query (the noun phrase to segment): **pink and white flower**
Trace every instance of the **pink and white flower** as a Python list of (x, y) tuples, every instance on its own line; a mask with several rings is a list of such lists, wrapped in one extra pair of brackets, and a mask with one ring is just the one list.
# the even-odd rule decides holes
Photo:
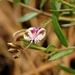
[(24, 34), (24, 39), (27, 40), (31, 41), (35, 43), (39, 42), (41, 40), (45, 37), (46, 33), (46, 30), (43, 28), (38, 28), (32, 27), (28, 29), (27, 29), (25, 33)]
[(36, 43), (43, 39), (44, 38), (46, 34), (46, 30), (43, 28), (30, 27), (30, 28), (26, 30), (24, 29), (18, 31), (13, 34), (14, 40), (16, 42), (21, 40), (18, 39), (24, 38), (26, 40), (30, 41), (29, 45), (27, 46), (25, 47), (27, 48), (23, 48), (19, 45), (12, 43), (7, 43), (9, 47), (10, 47), (8, 51), (11, 53), (14, 53), (13, 57), (16, 58), (20, 57), (20, 56), (23, 52), (24, 51), (28, 49), (34, 41), (34, 43)]

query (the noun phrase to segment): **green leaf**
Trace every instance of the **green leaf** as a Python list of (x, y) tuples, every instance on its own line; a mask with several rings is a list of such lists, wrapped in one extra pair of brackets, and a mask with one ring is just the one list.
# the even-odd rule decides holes
[(46, 1), (47, 0), (41, 0), (40, 9), (42, 9)]
[(0, 0), (1, 3), (2, 0)]
[(63, 65), (57, 65), (57, 67), (69, 73), (74, 74), (75, 74), (75, 69), (70, 68), (66, 67)]
[(59, 2), (55, 0), (55, 3), (57, 10), (60, 10), (61, 6), (61, 2), (60, 4)]
[(75, 1), (75, 0), (70, 0), (70, 2), (72, 5)]
[(49, 60), (56, 60), (69, 54), (73, 52), (73, 50), (66, 50), (62, 51), (52, 56)]
[[(74, 10), (70, 11), (70, 15), (73, 16), (74, 15), (73, 11)], [(75, 0), (70, 0), (70, 4), (73, 4), (75, 1)], [(74, 8), (70, 7), (68, 8), (72, 9)]]
[(63, 24), (62, 27), (68, 27), (75, 26), (75, 22), (74, 24)]
[(20, 0), (13, 0), (14, 3), (20, 3), (22, 1)]
[(29, 0), (24, 0), (24, 3), (27, 4), (31, 1)]
[(56, 47), (53, 45), (48, 45), (47, 48), (47, 52), (48, 54), (51, 50), (52, 51), (56, 50)]
[[(56, 7), (54, 2), (50, 1), (50, 6), (51, 10), (57, 10), (57, 7)], [(58, 19), (59, 15), (59, 12), (55, 11), (53, 11), (53, 13)]]
[(52, 1), (55, 5), (58, 11), (59, 9), (60, 11), (61, 5), (61, 3), (56, 0), (52, 0)]
[(54, 14), (52, 17), (52, 22), (54, 30), (61, 43), (65, 46), (68, 47), (68, 44), (66, 39), (60, 27), (56, 17)]
[[(73, 16), (74, 15), (73, 11), (70, 11), (70, 15)], [(71, 9), (71, 8), (70, 7), (70, 9)]]
[(17, 20), (19, 22), (25, 22), (31, 19), (39, 14), (40, 13), (35, 12), (31, 12), (27, 14)]

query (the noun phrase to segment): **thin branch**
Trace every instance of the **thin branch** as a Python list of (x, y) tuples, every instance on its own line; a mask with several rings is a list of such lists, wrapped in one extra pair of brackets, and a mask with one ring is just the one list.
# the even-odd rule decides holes
[(64, 4), (70, 7), (75, 9), (75, 6), (69, 3), (64, 1), (65, 0), (59, 0), (59, 2)]
[(75, 47), (67, 47), (69, 48), (59, 49), (57, 50), (61, 51), (66, 50), (70, 50), (71, 49), (72, 50), (73, 49), (74, 51)]
[[(37, 12), (46, 16), (51, 17), (53, 15), (50, 13), (48, 13), (37, 9), (27, 5), (23, 3), (19, 3), (20, 6), (21, 4), (21, 6), (31, 10)], [(59, 20), (68, 21), (75, 21), (75, 19), (73, 18), (61, 17), (59, 17)], [(12, 0), (8, 0), (8, 1), (13, 2)]]
[(65, 50), (74, 50), (75, 48), (75, 47), (68, 47), (70, 48), (58, 49), (57, 49), (50, 53), (45, 56), (46, 59), (49, 57), (53, 56), (55, 54)]
[(29, 45), (25, 48), (24, 49), (23, 51), (27, 50), (31, 45), (33, 42), (32, 40)]

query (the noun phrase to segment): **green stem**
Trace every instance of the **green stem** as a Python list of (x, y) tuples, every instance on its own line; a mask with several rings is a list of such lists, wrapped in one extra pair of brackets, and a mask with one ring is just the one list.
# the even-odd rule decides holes
[(70, 4), (70, 3), (64, 1), (64, 0), (60, 0), (58, 1), (66, 5), (75, 9), (75, 6)]
[(51, 19), (47, 20), (44, 24), (44, 28), (45, 27), (53, 20)]
[(72, 18), (60, 17), (59, 18), (60, 20), (67, 21), (72, 21), (73, 22), (74, 21), (75, 23), (75, 18), (72, 17)]
[[(30, 48), (40, 50), (38, 51), (42, 51), (46, 52), (46, 48), (45, 47), (41, 47), (36, 44), (32, 43), (32, 46), (31, 44)], [(75, 45), (74, 47), (67, 47), (63, 49), (57, 49), (56, 52), (62, 51), (65, 50), (75, 49)], [(24, 42), (26, 46), (31, 42), (24, 39), (22, 39), (20, 40)]]
[(73, 24), (62, 24), (62, 27), (68, 27), (75, 26), (75, 23), (71, 23)]
[[(47, 49), (36, 44), (32, 43), (30, 46), (31, 49), (35, 49), (40, 51), (44, 51), (45, 53), (46, 50)], [(24, 42), (24, 46), (21, 47), (24, 48), (30, 44), (30, 41), (28, 41), (22, 38), (22, 39), (19, 40)]]
[(45, 52), (46, 50), (46, 48), (35, 45), (31, 45), (30, 48), (40, 51), (41, 51)]
[[(67, 15), (71, 13), (69, 12), (64, 12), (60, 13), (61, 17), (63, 15)], [(72, 13), (75, 14), (75, 12)]]
[(47, 54), (45, 58), (46, 58), (50, 57), (59, 52), (66, 50), (74, 50), (75, 48), (75, 47), (69, 47), (71, 48), (59, 49), (58, 49), (48, 54)]
[(59, 49), (58, 48), (58, 52), (65, 50), (68, 50), (73, 49), (74, 51), (75, 47), (67, 47), (69, 48)]
[(60, 10), (49, 10), (53, 12), (53, 11), (58, 12), (66, 12), (73, 11), (73, 9), (62, 9)]
[(53, 55), (59, 51), (57, 50), (54, 51), (49, 54), (47, 54), (47, 57), (49, 57)]

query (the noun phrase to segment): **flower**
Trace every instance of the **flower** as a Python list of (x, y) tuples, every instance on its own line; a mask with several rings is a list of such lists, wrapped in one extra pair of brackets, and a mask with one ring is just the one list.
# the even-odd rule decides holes
[(46, 34), (46, 30), (43, 28), (30, 27), (30, 28), (26, 30), (27, 29), (23, 29), (18, 31), (13, 34), (14, 40), (14, 42), (21, 41), (21, 37), (22, 38), (29, 41), (31, 42), (24, 48), (23, 49), (20, 45), (12, 43), (7, 43), (9, 47), (10, 47), (8, 51), (9, 51), (9, 52), (14, 54), (13, 57), (16, 58), (20, 57), (21, 54), (30, 47), (33, 42), (36, 43), (43, 39), (44, 38)]
[(38, 28), (32, 27), (28, 29), (27, 29), (25, 33), (24, 34), (24, 39), (31, 41), (33, 41), (35, 43), (39, 42), (41, 40), (45, 37), (46, 33), (46, 30), (43, 28)]

